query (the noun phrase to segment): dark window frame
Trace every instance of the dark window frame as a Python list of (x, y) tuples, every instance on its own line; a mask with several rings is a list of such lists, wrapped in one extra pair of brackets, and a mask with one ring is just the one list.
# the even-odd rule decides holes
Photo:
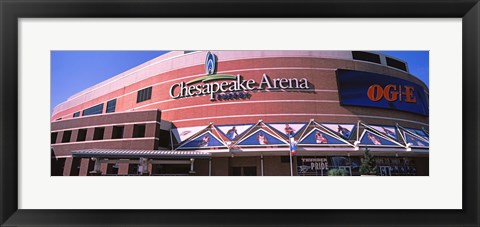
[(387, 57), (386, 56), (386, 60), (387, 66), (388, 66), (401, 70), (407, 72), (407, 67), (406, 63), (403, 62), (393, 58)]
[[(113, 126), (112, 131), (112, 139), (123, 139), (124, 137), (124, 128), (126, 128), (122, 125), (117, 125), (119, 126)], [(121, 129), (121, 133), (120, 131)]]
[(142, 89), (137, 92), (137, 103), (143, 102), (151, 99), (152, 91), (152, 87), (150, 87)]
[[(94, 130), (94, 135), (93, 140), (103, 140), (104, 138), (105, 131), (105, 127), (95, 127)], [(100, 136), (101, 134), (101, 138)]]
[(56, 141), (58, 136), (58, 132), (52, 132), (51, 135), (51, 144), (56, 144)]
[[(69, 143), (71, 140), (72, 131), (71, 130), (67, 130), (65, 131), (64, 131), (62, 135), (62, 139), (61, 143)], [(66, 136), (67, 135), (69, 136)], [(67, 137), (69, 138), (66, 138)]]
[(133, 138), (144, 138), (146, 133), (146, 124), (134, 124), (133, 132), (132, 137)]
[(88, 130), (86, 129), (78, 129), (76, 141), (79, 142), (86, 141), (86, 138)]
[(116, 110), (116, 103), (117, 99), (113, 99), (113, 100), (108, 101), (106, 107), (106, 113), (114, 113)]
[(363, 61), (370, 62), (378, 64), (382, 64), (381, 63), (380, 55), (363, 51), (352, 51), (352, 57), (354, 60), (358, 60)]
[(102, 103), (97, 105), (96, 105), (89, 108), (83, 110), (82, 112), (82, 116), (87, 116), (101, 114), (103, 113), (103, 108), (104, 104)]

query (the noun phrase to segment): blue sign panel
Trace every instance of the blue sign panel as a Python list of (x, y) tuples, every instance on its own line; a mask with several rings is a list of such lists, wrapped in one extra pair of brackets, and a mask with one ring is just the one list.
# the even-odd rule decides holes
[(343, 142), (331, 136), (330, 136), (323, 132), (319, 130), (314, 130), (313, 132), (300, 142), (300, 144), (313, 144), (317, 145), (326, 144), (345, 144), (345, 142)]
[(189, 142), (182, 146), (182, 148), (196, 148), (215, 147), (224, 146), (221, 142), (214, 137), (209, 131), (201, 136)]
[(425, 141), (418, 139), (413, 136), (412, 136), (407, 133), (405, 133), (405, 138), (407, 142), (407, 143), (411, 143), (413, 145), (411, 146), (428, 147), (429, 145), (429, 143)]
[(399, 110), (419, 114), (426, 116), (429, 114), (427, 97), (423, 87), (415, 83), (398, 78), (374, 73), (359, 71), (337, 69), (337, 79), (340, 102), (341, 105), (357, 106), (363, 106)]
[(281, 145), (286, 144), (286, 143), (274, 137), (267, 133), (263, 130), (259, 130), (259, 131), (253, 134), (244, 140), (237, 144), (240, 145)]
[(364, 145), (389, 145), (398, 146), (398, 145), (390, 141), (378, 136), (373, 134), (373, 133), (366, 131), (363, 137), (360, 139), (360, 143)]

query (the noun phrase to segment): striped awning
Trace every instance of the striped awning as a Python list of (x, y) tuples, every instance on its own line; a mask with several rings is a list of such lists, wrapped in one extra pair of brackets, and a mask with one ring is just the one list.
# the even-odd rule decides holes
[(207, 152), (197, 151), (182, 151), (160, 150), (132, 150), (110, 149), (87, 149), (83, 150), (76, 150), (72, 151), (72, 157), (83, 157), (120, 158), (150, 158), (173, 159), (179, 159), (194, 158), (198, 159), (205, 158), (210, 158), (211, 154)]

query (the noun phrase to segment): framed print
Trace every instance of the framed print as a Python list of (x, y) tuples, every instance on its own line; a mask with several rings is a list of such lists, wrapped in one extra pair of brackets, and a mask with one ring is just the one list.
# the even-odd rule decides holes
[(477, 0), (461, 1), (272, 1), (241, 2), (221, 1), (46, 1), (33, 1), (1, 1), (1, 126), (0, 133), (1, 187), (0, 222), (2, 226), (57, 225), (139, 226), (154, 225), (245, 225), (332, 226), (380, 225), (393, 226), (450, 225), (479, 226), (478, 79), (480, 6)]

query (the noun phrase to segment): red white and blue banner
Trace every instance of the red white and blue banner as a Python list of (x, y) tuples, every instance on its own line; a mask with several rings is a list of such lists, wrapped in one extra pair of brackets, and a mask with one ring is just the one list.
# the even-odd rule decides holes
[(297, 149), (297, 141), (295, 141), (294, 137), (291, 136), (289, 139), (290, 145), (290, 154), (292, 155), (296, 155)]

